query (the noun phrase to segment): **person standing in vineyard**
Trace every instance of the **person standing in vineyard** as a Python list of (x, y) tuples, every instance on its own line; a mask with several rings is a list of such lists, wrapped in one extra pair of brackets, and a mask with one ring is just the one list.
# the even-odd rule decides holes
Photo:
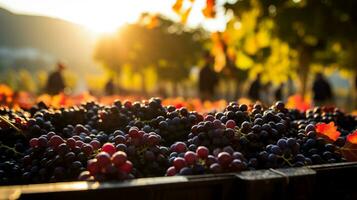
[(260, 91), (262, 86), (261, 85), (260, 80), (261, 74), (259, 73), (256, 78), (252, 83), (249, 89), (248, 94), (249, 98), (254, 101), (256, 101), (260, 99)]
[(105, 94), (108, 95), (113, 95), (114, 93), (115, 87), (113, 78), (110, 78), (106, 84), (105, 87)]
[(63, 80), (62, 72), (65, 68), (65, 66), (61, 63), (59, 62), (57, 65), (57, 70), (51, 73), (48, 78), (46, 86), (46, 92), (51, 95), (59, 94), (60, 93), (64, 91), (65, 87), (64, 78)]
[(315, 77), (315, 80), (313, 84), (313, 88), (314, 100), (315, 106), (320, 106), (331, 102), (333, 97), (332, 90), (330, 85), (322, 73), (317, 73)]
[(213, 57), (208, 53), (206, 53), (205, 58), (205, 65), (201, 70), (199, 74), (199, 88), (200, 96), (202, 100), (210, 100), (214, 97), (215, 89), (216, 86), (218, 82), (218, 76), (214, 70), (212, 69), (213, 63)]
[(284, 83), (281, 83), (278, 87), (275, 92), (275, 101), (284, 101), (285, 99), (283, 97)]

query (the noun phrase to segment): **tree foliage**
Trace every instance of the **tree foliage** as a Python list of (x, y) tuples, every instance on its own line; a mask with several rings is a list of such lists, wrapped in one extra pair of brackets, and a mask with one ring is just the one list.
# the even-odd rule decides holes
[[(274, 24), (272, 31), (273, 35), (282, 41), (288, 44), (290, 48), (298, 53), (298, 66), (296, 71), (300, 78), (302, 85), (302, 93), (305, 93), (307, 78), (311, 63), (318, 62), (326, 65), (336, 62), (338, 57), (345, 61), (350, 62), (353, 60), (348, 51), (344, 57), (339, 56), (339, 52), (333, 51), (331, 47), (337, 43), (344, 45), (353, 52), (356, 30), (356, 23), (357, 19), (355, 10), (357, 2), (353, 0), (340, 1), (326, 0), (239, 0), (232, 4), (226, 4), (226, 9), (233, 11), (235, 16), (240, 19), (244, 19), (244, 16), (248, 13), (256, 10), (257, 16), (255, 29), (259, 29), (259, 24), (270, 19)], [(343, 66), (350, 66), (345, 63)]]
[(194, 29), (187, 29), (182, 24), (171, 21), (159, 16), (152, 16), (145, 13), (139, 22), (134, 24), (128, 24), (123, 27), (115, 34), (101, 38), (96, 47), (94, 58), (103, 64), (106, 69), (117, 74), (121, 72), (124, 65), (129, 65), (133, 72), (141, 73), (143, 77), (143, 72), (148, 68), (154, 68), (160, 80), (165, 80), (175, 82), (182, 81), (188, 77), (191, 67), (197, 63), (201, 55), (202, 47), (202, 41), (205, 35), (204, 30)]

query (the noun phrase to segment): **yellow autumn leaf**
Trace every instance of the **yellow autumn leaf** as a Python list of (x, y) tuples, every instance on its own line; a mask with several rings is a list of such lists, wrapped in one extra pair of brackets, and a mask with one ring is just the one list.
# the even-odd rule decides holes
[(251, 35), (247, 37), (244, 43), (244, 49), (246, 53), (247, 51), (247, 54), (251, 55), (255, 55), (258, 49), (257, 42), (255, 36), (256, 35)]
[(268, 47), (270, 43), (270, 33), (269, 35), (268, 31), (264, 30), (260, 30), (257, 34), (256, 38), (257, 40), (257, 42), (260, 48)]
[(254, 63), (254, 62), (250, 57), (246, 55), (241, 51), (240, 50), (237, 54), (236, 59), (236, 64), (239, 68), (244, 69), (249, 69)]

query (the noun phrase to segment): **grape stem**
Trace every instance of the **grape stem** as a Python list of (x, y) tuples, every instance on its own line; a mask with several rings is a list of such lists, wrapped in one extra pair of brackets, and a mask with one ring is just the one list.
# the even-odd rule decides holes
[(284, 154), (283, 156), (278, 156), (281, 157), (290, 167), (294, 166), (290, 163), (289, 159), (285, 158)]
[(0, 116), (0, 119), (7, 124), (16, 130), (17, 132), (22, 133), (22, 131), (18, 128), (9, 120), (2, 116)]
[(0, 148), (5, 148), (12, 151), (16, 154), (19, 155), (23, 155), (23, 153), (18, 152), (16, 149), (6, 145), (2, 144), (0, 144)]

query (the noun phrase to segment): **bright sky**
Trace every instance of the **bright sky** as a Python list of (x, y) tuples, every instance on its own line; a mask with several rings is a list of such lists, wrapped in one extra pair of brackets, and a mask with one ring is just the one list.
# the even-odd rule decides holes
[[(63, 19), (83, 25), (98, 33), (112, 32), (126, 22), (134, 22), (142, 12), (148, 11), (151, 12), (161, 13), (174, 19), (177, 20), (178, 18), (171, 8), (175, 1), (176, 0), (0, 0), (0, 7), (3, 7), (13, 12), (27, 14), (49, 16)], [(188, 24), (193, 26), (200, 25), (211, 31), (219, 30), (223, 30), (225, 26), (225, 18), (223, 12), (218, 12), (217, 19), (211, 20), (204, 19), (201, 11), (205, 3), (205, 0), (196, 0), (190, 16), (188, 20)]]

